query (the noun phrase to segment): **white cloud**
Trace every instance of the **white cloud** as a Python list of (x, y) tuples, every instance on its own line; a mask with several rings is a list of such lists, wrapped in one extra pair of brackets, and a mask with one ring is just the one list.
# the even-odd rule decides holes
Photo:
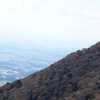
[(89, 20), (89, 22), (94, 23), (99, 23), (100, 21), (99, 19), (95, 19), (93, 20)]
[(0, 13), (1, 16), (4, 17), (17, 18), (23, 18), (23, 16), (22, 15), (18, 15), (6, 13)]
[(25, 7), (21, 4), (22, 0), (0, 0), (0, 8), (5, 8), (18, 9), (23, 10), (27, 8)]
[(62, 14), (64, 16), (68, 16), (66, 15), (73, 16), (75, 17), (73, 18), (79, 19), (77, 18), (82, 19), (86, 18), (89, 19), (98, 20), (100, 18), (100, 14), (99, 12), (95, 12), (87, 10), (80, 10), (79, 8), (77, 9), (73, 8), (69, 6), (69, 7), (67, 6), (65, 7), (59, 4), (57, 3), (59, 2), (54, 1), (51, 3), (42, 2), (39, 0), (0, 0), (0, 8), (4, 7), (8, 8), (15, 9), (23, 10), (30, 9), (30, 6), (34, 8), (33, 9), (39, 8), (38, 9), (40, 10), (44, 10), (48, 12), (49, 13), (55, 14), (54, 13), (58, 14)]
[(37, 5), (38, 1), (39, 0), (23, 0), (23, 3), (27, 4), (25, 5), (33, 6), (33, 7)]
[[(86, 34), (91, 31), (94, 30), (94, 31), (99, 29), (98, 25), (96, 24), (100, 22), (100, 12), (98, 11), (93, 11), (89, 9), (86, 10), (86, 9), (75, 8), (69, 5), (70, 6), (64, 6), (56, 1), (48, 1), (44, 2), (39, 0), (0, 0), (0, 9), (1, 7), (0, 17), (2, 18), (0, 22), (1, 22), (1, 27), (3, 26), (4, 28), (2, 28), (2, 32), (4, 31), (6, 25), (6, 30), (8, 30), (6, 33), (8, 32), (14, 34), (14, 32), (19, 33), (18, 35), (25, 33), (27, 34), (26, 37), (30, 34), (39, 34), (36, 36), (46, 36), (46, 34), (50, 34), (50, 36), (59, 37), (63, 37), (67, 38), (66, 32), (69, 35), (70, 32), (72, 34), (68, 37), (70, 37), (74, 35), (74, 32), (77, 38), (77, 32), (79, 32), (78, 34), (84, 31), (85, 33), (86, 31), (88, 32), (83, 34)], [(11, 8), (7, 10), (6, 10), (2, 8)], [(62, 0), (61, 2), (63, 2)], [(16, 9), (18, 10), (15, 10)], [(49, 35), (48, 36), (49, 38)]]
[(44, 9), (47, 10), (58, 10), (60, 8), (57, 2), (52, 2), (51, 4), (45, 3), (43, 3), (39, 2), (39, 6)]

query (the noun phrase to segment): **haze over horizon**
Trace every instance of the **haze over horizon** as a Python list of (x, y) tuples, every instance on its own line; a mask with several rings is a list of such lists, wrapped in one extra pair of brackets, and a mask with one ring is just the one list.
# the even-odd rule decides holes
[(98, 0), (66, 0), (49, 0), (51, 1), (43, 0), (0, 0), (0, 60), (0, 86), (4, 85), (6, 82), (10, 82), (27, 76), (50, 65), (66, 56), (67, 55), (80, 49), (87, 48), (94, 44), (98, 42), (100, 37), (100, 31), (99, 27), (100, 21), (100, 1)]
[(20, 43), (33, 44), (35, 41), (38, 45), (38, 43), (43, 43), (55, 45), (61, 45), (65, 44), (68, 46), (73, 46), (88, 47), (95, 43), (99, 41), (100, 31), (99, 27), (100, 21), (100, 5), (99, 7), (100, 2), (99, 0), (95, 1), (96, 0), (69, 0), (71, 1), (65, 0), (61, 0), (63, 1), (57, 0), (52, 0), (48, 1), (44, 0), (0, 0), (0, 43)]

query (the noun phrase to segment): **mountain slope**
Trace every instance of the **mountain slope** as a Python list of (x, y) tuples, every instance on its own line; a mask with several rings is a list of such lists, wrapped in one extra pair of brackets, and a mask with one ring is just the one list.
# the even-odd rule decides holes
[(23, 79), (15, 81), (11, 83), (8, 83), (0, 88), (0, 100), (100, 100), (100, 42), (98, 42), (98, 43), (94, 45), (87, 49), (79, 50), (66, 56), (66, 57), (51, 65), (47, 68), (43, 70), (37, 72)]

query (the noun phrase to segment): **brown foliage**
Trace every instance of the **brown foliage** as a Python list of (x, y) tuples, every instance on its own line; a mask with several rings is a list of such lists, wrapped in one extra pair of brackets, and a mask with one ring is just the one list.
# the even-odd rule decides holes
[(47, 68), (43, 70), (37, 72), (23, 79), (15, 81), (16, 82), (9, 83), (5, 85), (0, 88), (0, 100), (99, 100), (100, 98), (100, 90), (99, 92), (100, 86), (100, 42), (95, 45), (90, 47), (91, 48), (81, 50), (81, 51), (79, 50), (76, 52), (70, 54), (64, 58), (57, 62), (51, 65)]

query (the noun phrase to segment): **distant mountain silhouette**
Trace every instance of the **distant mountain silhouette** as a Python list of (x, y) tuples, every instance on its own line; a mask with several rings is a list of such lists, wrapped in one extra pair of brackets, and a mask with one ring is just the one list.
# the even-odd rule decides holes
[(68, 55), (64, 58), (46, 68), (31, 75), (25, 78), (18, 80), (15, 81), (11, 83), (8, 83), (0, 88), (0, 100), (100, 100), (100, 42), (98, 42), (98, 43), (94, 45), (87, 49), (79, 50)]

